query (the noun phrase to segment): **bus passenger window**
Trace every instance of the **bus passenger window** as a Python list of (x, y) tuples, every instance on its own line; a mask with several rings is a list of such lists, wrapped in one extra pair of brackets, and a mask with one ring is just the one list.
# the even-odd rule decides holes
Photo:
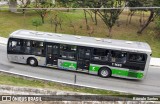
[(84, 49), (79, 49), (78, 51), (78, 55), (79, 59), (83, 59), (84, 57)]
[(109, 51), (104, 49), (94, 49), (93, 54), (93, 58), (94, 60), (105, 61), (109, 61)]
[(32, 44), (32, 54), (39, 55), (39, 56), (43, 56), (44, 54), (44, 49), (43, 42), (37, 41), (33, 41)]
[(86, 59), (90, 59), (90, 50), (88, 48), (85, 53), (85, 57)]
[(129, 61), (136, 61), (136, 55), (134, 54), (130, 54), (129, 57)]
[(75, 59), (76, 57), (76, 46), (72, 45), (61, 44), (60, 47), (60, 57), (68, 59)]
[(137, 55), (137, 61), (143, 61), (142, 58), (143, 60), (143, 56), (141, 55)]
[(132, 62), (144, 62), (145, 60), (145, 55), (141, 54), (132, 53), (132, 55), (130, 52), (129, 57), (129, 61)]
[(58, 54), (58, 46), (55, 45), (53, 46), (53, 50), (52, 54)]
[(44, 42), (36, 42), (37, 53), (38, 55), (42, 55), (44, 50), (43, 43)]
[(24, 50), (25, 55), (26, 54), (30, 54), (31, 48), (31, 46), (30, 48), (31, 44), (30, 41), (26, 40), (25, 39), (23, 44)]
[(111, 62), (120, 63), (121, 63), (125, 64), (126, 62), (127, 56), (126, 58), (127, 54), (128, 53), (124, 52), (112, 51), (111, 54)]

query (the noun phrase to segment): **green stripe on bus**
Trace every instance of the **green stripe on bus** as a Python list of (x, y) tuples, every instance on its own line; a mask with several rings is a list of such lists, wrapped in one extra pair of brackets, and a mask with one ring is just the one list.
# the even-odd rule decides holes
[[(127, 77), (132, 77), (140, 79), (143, 78), (144, 74), (143, 76), (143, 73), (139, 72), (133, 72), (124, 70), (116, 69), (112, 68), (111, 71), (112, 69), (112, 73), (113, 75), (117, 75)], [(76, 69), (77, 68), (77, 64), (72, 62), (64, 62), (60, 65), (65, 68)], [(98, 72), (98, 70), (101, 68), (98, 66), (94, 66), (90, 65), (89, 70), (90, 71), (99, 73)]]
[(128, 77), (132, 77), (141, 79), (141, 77), (142, 79), (144, 75), (142, 74), (144, 73), (138, 72), (134, 72), (122, 70), (116, 69), (110, 69), (112, 70), (112, 74), (117, 75)]
[(101, 68), (98, 66), (91, 66), (90, 64), (89, 71), (98, 72), (98, 70)]
[[(127, 77), (132, 77), (140, 79), (143, 78), (144, 74), (143, 76), (143, 73), (139, 72), (133, 72), (119, 69), (116, 69), (112, 68), (111, 71), (112, 69), (112, 74), (115, 75), (117, 75)], [(90, 71), (99, 73), (98, 72), (98, 70), (101, 68), (98, 66), (94, 66), (90, 65), (89, 70)]]
[(128, 76), (128, 71), (116, 69), (110, 69), (112, 70), (112, 74), (123, 76)]
[(137, 79), (138, 78), (140, 79), (144, 77), (144, 74), (139, 72), (137, 75)]
[(67, 68), (76, 69), (77, 68), (77, 64), (76, 63), (68, 62), (63, 62), (61, 65), (62, 67)]

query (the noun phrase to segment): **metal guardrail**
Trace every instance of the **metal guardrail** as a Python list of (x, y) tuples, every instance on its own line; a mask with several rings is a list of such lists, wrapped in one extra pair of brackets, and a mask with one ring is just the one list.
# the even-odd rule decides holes
[[(105, 10), (103, 9), (108, 10), (112, 10), (125, 9), (133, 10), (137, 9), (141, 10), (140, 9), (142, 10), (147, 9), (160, 9), (160, 7), (125, 7), (111, 8), (66, 8), (62, 7), (58, 8), (57, 7), (53, 8), (22, 8), (18, 7), (14, 9), (16, 9), (23, 10), (21, 9), (25, 10), (23, 9), (28, 10), (40, 10), (44, 9), (45, 11), (45, 9), (54, 10), (69, 10), (67, 9), (72, 10), (85, 10), (83, 9), (90, 10)], [(9, 8), (1, 7), (0, 8), (1, 9), (7, 9)]]

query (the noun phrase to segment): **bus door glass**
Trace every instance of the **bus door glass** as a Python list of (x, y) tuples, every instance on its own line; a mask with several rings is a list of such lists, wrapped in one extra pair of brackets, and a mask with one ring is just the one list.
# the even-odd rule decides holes
[(58, 53), (59, 49), (59, 45), (57, 44), (47, 44), (46, 47), (46, 64), (53, 65), (57, 65), (58, 59), (58, 55), (59, 51)]
[(78, 64), (77, 69), (88, 70), (89, 70), (90, 58), (91, 53), (91, 49), (84, 47), (78, 47), (78, 55), (77, 66)]

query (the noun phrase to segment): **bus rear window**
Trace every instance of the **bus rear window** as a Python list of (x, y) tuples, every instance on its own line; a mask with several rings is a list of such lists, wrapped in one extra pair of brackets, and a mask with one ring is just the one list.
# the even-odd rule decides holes
[(130, 53), (129, 56), (129, 61), (132, 62), (145, 62), (146, 60), (145, 55), (143, 54)]

